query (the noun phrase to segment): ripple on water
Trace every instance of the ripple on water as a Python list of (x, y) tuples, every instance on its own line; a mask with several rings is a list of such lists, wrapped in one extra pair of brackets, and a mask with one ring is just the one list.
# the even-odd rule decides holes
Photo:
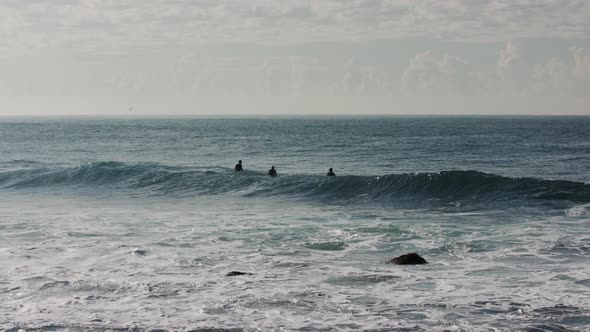
[(305, 247), (310, 249), (324, 251), (340, 251), (345, 249), (346, 248), (346, 244), (341, 241), (337, 241), (339, 242), (329, 242), (307, 243)]
[(367, 285), (396, 280), (402, 278), (395, 275), (389, 275), (365, 274), (353, 274), (351, 275), (330, 277), (327, 281), (328, 283), (336, 285)]

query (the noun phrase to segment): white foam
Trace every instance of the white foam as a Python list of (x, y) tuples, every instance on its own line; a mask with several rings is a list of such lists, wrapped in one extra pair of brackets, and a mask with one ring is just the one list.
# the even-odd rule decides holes
[[(547, 217), (496, 223), (495, 215), (457, 215), (420, 211), (375, 211), (363, 220), (354, 208), (313, 207), (278, 201), (223, 201), (194, 199), (121, 201), (117, 199), (70, 198), (67, 211), (58, 207), (62, 199), (39, 196), (36, 209), (23, 216), (20, 196), (0, 202), (4, 230), (0, 235), (0, 265), (9, 268), (0, 270), (0, 328), (61, 326), (65, 329), (156, 327), (167, 329), (184, 329), (204, 327), (241, 327), (264, 330), (330, 329), (359, 330), (404, 328), (430, 330), (503, 330), (558, 320), (575, 314), (559, 314), (546, 309), (561, 305), (579, 308), (581, 319), (590, 312), (590, 296), (583, 282), (590, 275), (585, 244), (590, 236), (590, 231), (579, 223), (569, 223)], [(424, 266), (397, 266), (384, 263), (397, 255), (416, 251), (431, 263)], [(306, 244), (343, 241), (344, 248), (333, 250), (309, 249)], [(224, 277), (233, 270), (254, 273), (246, 276)]]
[(566, 215), (571, 217), (590, 216), (590, 204), (580, 204), (582, 205), (577, 205), (567, 210), (566, 211)]

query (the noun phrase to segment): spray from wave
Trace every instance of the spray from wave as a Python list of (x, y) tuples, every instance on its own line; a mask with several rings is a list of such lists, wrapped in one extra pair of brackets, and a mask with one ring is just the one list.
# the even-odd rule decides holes
[(106, 189), (111, 190), (144, 190), (147, 194), (162, 195), (195, 195), (234, 194), (254, 197), (258, 196), (285, 195), (339, 203), (372, 202), (389, 203), (409, 201), (418, 202), (443, 202), (483, 203), (521, 200), (567, 201), (577, 203), (590, 202), (590, 184), (573, 181), (507, 177), (475, 171), (460, 171), (456, 170), (426, 173), (393, 174), (382, 176), (345, 176), (331, 177), (297, 174), (292, 175), (284, 174), (276, 178), (271, 178), (260, 172), (233, 173), (228, 169), (202, 170), (153, 164), (129, 164), (117, 162), (96, 162), (68, 168), (47, 166), (28, 162), (17, 167), (13, 167), (0, 171), (0, 188), (6, 190), (20, 190), (49, 187)]

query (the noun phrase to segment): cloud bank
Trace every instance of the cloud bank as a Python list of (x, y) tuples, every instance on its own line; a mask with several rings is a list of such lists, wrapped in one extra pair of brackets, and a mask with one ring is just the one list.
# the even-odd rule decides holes
[(252, 113), (431, 113), (590, 114), (590, 2), (583, 0), (453, 0), (449, 1), (375, 0), (329, 0), (313, 1), (291, 0), (206, 0), (192, 1), (72, 0), (40, 1), (5, 0), (0, 5), (0, 115), (37, 114), (129, 114), (135, 112), (155, 114)]

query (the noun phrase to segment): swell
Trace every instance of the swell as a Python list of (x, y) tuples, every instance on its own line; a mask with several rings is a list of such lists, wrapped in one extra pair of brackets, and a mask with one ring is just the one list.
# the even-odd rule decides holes
[(569, 201), (579, 203), (590, 202), (590, 184), (573, 181), (507, 177), (475, 171), (463, 171), (455, 170), (432, 173), (393, 174), (382, 176), (345, 176), (331, 177), (296, 174), (270, 178), (259, 172), (232, 173), (230, 169), (217, 168), (213, 170), (194, 169), (183, 167), (174, 167), (156, 164), (129, 164), (117, 162), (96, 162), (68, 168), (29, 163), (14, 165), (0, 172), (0, 188), (7, 190), (19, 190), (48, 187), (82, 188), (97, 188), (113, 190), (143, 190), (148, 194), (165, 195), (217, 194), (232, 193), (245, 196), (285, 195), (311, 198), (339, 203), (348, 202), (396, 202), (407, 201), (472, 202), (494, 202), (523, 200)]

